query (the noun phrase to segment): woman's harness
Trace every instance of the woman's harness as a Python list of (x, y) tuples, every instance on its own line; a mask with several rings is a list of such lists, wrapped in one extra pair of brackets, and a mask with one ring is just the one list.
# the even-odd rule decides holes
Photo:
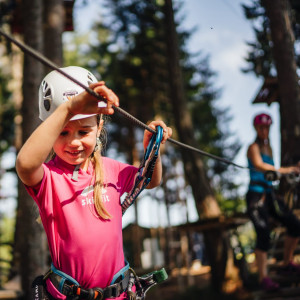
[[(44, 276), (40, 276), (35, 279), (32, 285), (32, 299), (39, 300), (48, 300), (53, 298), (46, 290), (45, 283), (49, 279), (56, 289), (68, 299), (102, 300), (102, 299), (119, 297), (122, 293), (127, 291), (128, 300), (141, 300), (145, 299), (146, 292), (153, 286), (167, 279), (168, 276), (164, 268), (160, 270), (149, 273), (140, 277), (136, 275), (135, 271), (130, 266), (126, 260), (124, 267), (114, 275), (111, 284), (103, 289), (99, 287), (87, 289), (81, 287), (79, 283), (73, 278), (65, 273), (57, 269), (51, 263), (51, 268)], [(151, 180), (158, 155), (161, 141), (163, 136), (163, 127), (157, 126), (157, 133), (153, 135), (147, 147), (142, 161), (136, 174), (133, 188), (122, 203), (122, 211), (123, 215), (128, 208), (132, 205), (140, 193), (147, 187)], [(136, 291), (132, 291), (135, 285)]]

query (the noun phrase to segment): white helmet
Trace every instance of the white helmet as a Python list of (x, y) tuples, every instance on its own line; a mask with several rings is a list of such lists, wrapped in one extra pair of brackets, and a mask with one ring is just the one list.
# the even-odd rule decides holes
[[(40, 86), (39, 91), (39, 118), (43, 121), (54, 112), (55, 109), (61, 104), (69, 100), (68, 98), (76, 95), (84, 91), (84, 89), (60, 73), (56, 71), (52, 71), (44, 78)], [(61, 68), (61, 70), (78, 80), (80, 82), (88, 87), (92, 83), (98, 82), (95, 76), (87, 70), (83, 68), (75, 66), (68, 66), (70, 67)], [(85, 118), (96, 114), (89, 115), (85, 114), (77, 114), (69, 120), (75, 120)]]

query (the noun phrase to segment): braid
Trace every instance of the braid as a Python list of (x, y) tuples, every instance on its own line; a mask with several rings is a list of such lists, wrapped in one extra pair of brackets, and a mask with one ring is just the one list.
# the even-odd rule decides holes
[(92, 156), (91, 161), (94, 167), (95, 176), (94, 191), (94, 201), (96, 210), (99, 216), (104, 219), (107, 220), (111, 218), (111, 216), (105, 208), (104, 205), (102, 198), (102, 191), (104, 187), (104, 176), (102, 158), (100, 152), (101, 151), (95, 151)]
[[(94, 201), (96, 210), (100, 218), (107, 220), (111, 218), (111, 216), (105, 208), (104, 203), (102, 199), (102, 194), (104, 186), (104, 174), (103, 163), (101, 154), (102, 146), (104, 143), (105, 130), (103, 127), (101, 130), (101, 136), (102, 140), (101, 144), (97, 145), (96, 148), (91, 157), (91, 161), (93, 165), (94, 169), (95, 178), (94, 189)], [(97, 119), (98, 127), (101, 119), (101, 115), (97, 115)]]

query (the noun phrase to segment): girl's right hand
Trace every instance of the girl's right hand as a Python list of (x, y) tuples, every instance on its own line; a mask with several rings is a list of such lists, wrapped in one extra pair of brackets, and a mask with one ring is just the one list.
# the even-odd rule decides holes
[(110, 89), (106, 86), (104, 81), (100, 81), (100, 82), (92, 84), (88, 87), (92, 89), (106, 100), (106, 106), (97, 98), (91, 95), (86, 91), (84, 91), (71, 99), (67, 103), (68, 109), (71, 115), (82, 114), (106, 114), (110, 115), (114, 113), (113, 106), (119, 107), (119, 99), (115, 93)]

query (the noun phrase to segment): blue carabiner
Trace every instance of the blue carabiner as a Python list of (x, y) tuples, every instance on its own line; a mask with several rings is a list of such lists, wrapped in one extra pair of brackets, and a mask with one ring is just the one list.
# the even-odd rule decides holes
[(151, 180), (152, 176), (155, 166), (160, 146), (163, 136), (163, 129), (161, 126), (157, 126), (156, 134), (153, 134), (145, 151), (144, 157), (141, 163), (136, 176), (133, 188), (132, 189), (125, 199), (122, 204), (122, 214), (124, 215), (125, 211), (129, 208), (142, 191), (147, 187)]
[(144, 161), (145, 161), (149, 158), (150, 152), (151, 154), (152, 149), (155, 149), (155, 153), (157, 156), (160, 146), (163, 136), (163, 129), (161, 126), (157, 126), (156, 129), (156, 134), (153, 134), (149, 143), (147, 147), (145, 152)]
[(156, 149), (155, 155), (156, 154), (157, 156), (160, 146), (161, 142), (163, 138), (163, 128), (161, 126), (157, 126), (156, 140), (155, 144), (154, 149)]
[[(147, 187), (150, 182), (152, 178), (152, 176), (155, 166), (160, 146), (163, 136), (163, 129), (161, 126), (157, 126), (157, 130), (155, 135), (153, 135), (148, 145), (146, 150), (145, 155), (143, 162), (143, 165), (142, 172), (145, 179), (143, 184), (144, 188)], [(150, 157), (151, 152), (152, 153), (152, 157)], [(146, 161), (149, 160), (148, 164)]]

